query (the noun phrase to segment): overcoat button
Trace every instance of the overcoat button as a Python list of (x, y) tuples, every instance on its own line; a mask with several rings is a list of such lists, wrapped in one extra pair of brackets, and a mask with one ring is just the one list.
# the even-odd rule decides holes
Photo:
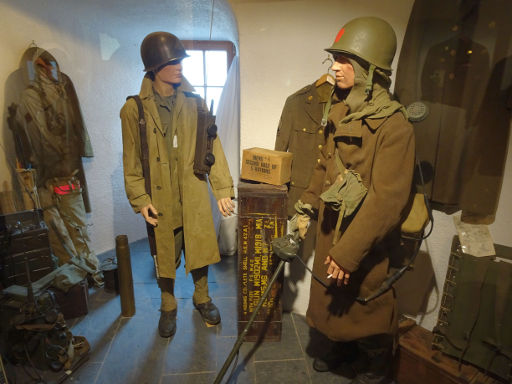
[(156, 128), (155, 129), (154, 127), (153, 132), (156, 133)]
[(158, 163), (160, 160), (160, 158), (158, 157), (156, 159)]
[(160, 212), (159, 211), (158, 216), (162, 216), (164, 215)]
[(156, 188), (157, 190), (161, 190), (161, 186), (157, 186)]

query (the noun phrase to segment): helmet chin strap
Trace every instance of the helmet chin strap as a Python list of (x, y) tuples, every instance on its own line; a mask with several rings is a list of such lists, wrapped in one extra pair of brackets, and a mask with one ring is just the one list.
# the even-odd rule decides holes
[(376, 67), (374, 64), (370, 64), (368, 75), (366, 81), (365, 94), (369, 96), (372, 90), (373, 82), (373, 77)]

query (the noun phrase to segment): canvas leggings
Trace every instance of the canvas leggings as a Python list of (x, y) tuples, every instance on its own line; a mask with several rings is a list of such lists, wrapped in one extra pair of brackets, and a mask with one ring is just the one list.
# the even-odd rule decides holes
[[(191, 271), (195, 289), (194, 288), (193, 301), (194, 304), (202, 304), (211, 300), (208, 290), (208, 265), (204, 266), (204, 267), (192, 270)], [(174, 290), (175, 280), (170, 278), (158, 278), (158, 284), (161, 290), (161, 311), (170, 311), (177, 308), (177, 303), (174, 294)], [(174, 230), (175, 248), (175, 258), (176, 268), (177, 270), (181, 262), (181, 254), (183, 250), (186, 259), (186, 252), (185, 248), (183, 227), (180, 227)]]
[(44, 219), (49, 231), (50, 246), (60, 265), (68, 263), (71, 257), (75, 257), (92, 270), (100, 274), (99, 269), (99, 261), (92, 249), (91, 242), (87, 229), (85, 208), (82, 196), (82, 192), (79, 186), (76, 189), (70, 188), (69, 193), (61, 194), (54, 193), (54, 188), (60, 184), (65, 184), (54, 182), (38, 189), (42, 201)]

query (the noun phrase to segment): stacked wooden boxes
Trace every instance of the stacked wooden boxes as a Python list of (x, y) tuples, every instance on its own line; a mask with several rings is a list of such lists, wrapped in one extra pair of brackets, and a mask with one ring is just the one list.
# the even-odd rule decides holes
[(12, 213), (0, 216), (0, 265), (1, 281), (3, 286), (7, 287), (14, 284), (20, 285), (24, 285), (28, 282), (27, 273), (27, 266), (30, 273), (30, 279), (33, 282), (43, 277), (54, 270), (55, 266), (53, 261), (49, 243), (48, 230), (44, 223), (41, 210), (32, 210)]

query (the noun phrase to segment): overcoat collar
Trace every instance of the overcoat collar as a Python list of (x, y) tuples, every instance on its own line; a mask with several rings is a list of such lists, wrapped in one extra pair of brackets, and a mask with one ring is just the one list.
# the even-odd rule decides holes
[[(148, 114), (149, 114), (159, 131), (164, 134), (163, 128), (157, 108), (153, 89), (153, 82), (147, 74), (143, 79), (139, 96), (142, 101), (146, 101), (144, 104), (147, 109)], [(176, 104), (175, 102), (176, 113), (173, 113), (173, 116), (178, 116), (183, 106), (185, 96), (183, 92), (192, 92), (195, 90), (187, 80), (183, 77), (182, 83), (176, 88)], [(146, 102), (151, 100), (152, 102)]]
[(345, 136), (346, 137), (362, 137), (363, 127), (363, 121), (370, 130), (375, 131), (389, 118), (384, 116), (384, 118), (372, 119), (361, 119), (353, 120), (349, 122), (345, 123), (337, 122), (335, 128), (334, 138)]

